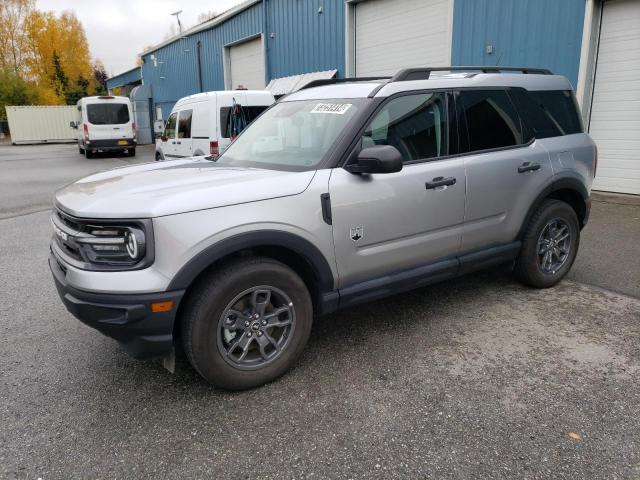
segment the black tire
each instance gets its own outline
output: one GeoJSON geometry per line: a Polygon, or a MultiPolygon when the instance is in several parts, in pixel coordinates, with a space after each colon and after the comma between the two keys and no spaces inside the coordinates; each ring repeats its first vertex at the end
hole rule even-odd
{"type": "MultiPolygon", "coordinates": [[[[577,216],[572,207],[563,201],[550,199],[545,201],[532,216],[524,234],[521,250],[515,266],[515,273],[519,280],[529,286],[537,288],[548,288],[555,285],[564,278],[571,268],[577,254],[580,238],[580,228],[577,216]],[[564,225],[570,236],[564,245],[568,250],[562,262],[556,255],[557,267],[550,265],[546,268],[542,265],[544,261],[544,254],[540,253],[541,249],[545,249],[546,245],[541,246],[539,242],[543,242],[543,233],[547,232],[546,228],[552,228],[556,220],[564,230],[564,225]]],[[[560,233],[558,239],[563,237],[560,233]]],[[[552,261],[554,257],[550,255],[552,261]]]]}
{"type": "Polygon", "coordinates": [[[158,152],[156,152],[155,157],[155,161],[161,161],[163,160],[162,155],[158,152]]]}
{"type": "Polygon", "coordinates": [[[85,151],[79,143],[78,146],[79,154],[84,155],[85,151]]]}
{"type": "Polygon", "coordinates": [[[85,152],[85,157],[88,159],[93,158],[94,155],[92,151],[88,149],[85,149],[84,154],[85,152]]]}
{"type": "MultiPolygon", "coordinates": [[[[181,314],[181,334],[184,351],[194,369],[209,382],[219,387],[232,390],[248,389],[270,382],[288,371],[298,358],[306,345],[311,330],[313,315],[312,303],[306,286],[297,274],[285,265],[269,258],[253,257],[228,263],[205,277],[189,294],[181,314]],[[223,322],[231,320],[227,314],[232,302],[249,289],[266,286],[285,294],[290,299],[291,323],[289,334],[280,336],[283,346],[266,364],[249,367],[240,367],[224,353],[225,345],[223,322]]],[[[245,331],[238,329],[238,336],[226,341],[230,343],[251,335],[248,323],[245,331]]],[[[253,348],[258,349],[258,337],[248,340],[253,343],[253,348]]],[[[263,358],[254,349],[253,354],[259,363],[263,358]]],[[[270,334],[263,337],[273,340],[270,334]]]]}
{"type": "Polygon", "coordinates": [[[127,149],[127,154],[130,156],[135,156],[136,154],[136,149],[134,148],[129,148],[131,149],[127,149]]]}

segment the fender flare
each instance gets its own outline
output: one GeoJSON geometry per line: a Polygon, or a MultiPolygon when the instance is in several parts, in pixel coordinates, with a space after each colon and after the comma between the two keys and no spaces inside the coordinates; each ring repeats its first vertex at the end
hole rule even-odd
{"type": "Polygon", "coordinates": [[[297,235],[291,233],[273,230],[261,230],[235,235],[220,241],[208,247],[191,258],[175,275],[168,286],[167,291],[186,289],[205,270],[215,262],[231,254],[253,247],[281,247],[289,250],[306,260],[314,272],[319,287],[322,292],[330,292],[334,290],[334,276],[327,260],[317,247],[307,240],[297,235]]]}
{"type": "Polygon", "coordinates": [[[521,239],[532,216],[546,198],[554,192],[565,189],[572,190],[578,193],[587,206],[590,200],[589,192],[582,182],[576,178],[572,177],[563,177],[558,179],[554,179],[547,187],[542,190],[530,207],[526,215],[516,238],[521,239]]]}

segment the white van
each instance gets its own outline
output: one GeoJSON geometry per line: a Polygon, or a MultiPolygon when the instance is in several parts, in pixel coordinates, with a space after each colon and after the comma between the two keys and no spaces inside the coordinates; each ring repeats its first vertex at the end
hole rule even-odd
{"type": "Polygon", "coordinates": [[[88,159],[98,152],[125,152],[131,156],[135,156],[136,146],[136,128],[130,100],[126,97],[108,95],[104,96],[84,97],[77,102],[77,122],[71,122],[71,127],[78,131],[78,143],[79,153],[84,154],[88,159]]]}
{"type": "Polygon", "coordinates": [[[275,102],[273,95],[268,91],[258,90],[231,90],[229,91],[216,91],[197,94],[180,99],[173,108],[168,118],[161,138],[156,140],[156,160],[161,160],[211,154],[216,156],[222,153],[236,136],[254,119],[275,102]]]}

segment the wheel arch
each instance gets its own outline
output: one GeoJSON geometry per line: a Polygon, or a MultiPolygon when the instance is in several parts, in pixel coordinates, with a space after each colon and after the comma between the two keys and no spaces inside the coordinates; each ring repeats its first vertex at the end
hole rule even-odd
{"type": "Polygon", "coordinates": [[[540,193],[529,209],[521,227],[517,238],[521,239],[531,218],[535,212],[546,199],[555,199],[563,201],[572,207],[576,213],[581,229],[585,226],[588,219],[590,207],[590,198],[588,190],[580,180],[570,177],[566,177],[555,180],[540,193]]]}
{"type": "Polygon", "coordinates": [[[277,231],[266,230],[246,233],[232,236],[210,246],[196,255],[183,266],[172,279],[167,289],[168,291],[186,289],[188,294],[189,289],[213,268],[221,263],[245,256],[264,256],[277,260],[286,265],[298,274],[306,284],[312,299],[315,311],[320,313],[323,308],[324,295],[329,294],[335,290],[335,282],[333,273],[325,256],[309,241],[295,234],[277,231]]]}

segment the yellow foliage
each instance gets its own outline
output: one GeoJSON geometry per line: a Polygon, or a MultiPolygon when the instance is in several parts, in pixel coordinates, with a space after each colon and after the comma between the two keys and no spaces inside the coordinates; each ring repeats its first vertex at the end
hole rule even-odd
{"type": "Polygon", "coordinates": [[[66,103],[62,90],[76,88],[79,80],[88,86],[88,92],[92,92],[97,84],[94,78],[88,42],[83,26],[72,11],[65,11],[57,16],[52,12],[45,12],[35,9],[34,0],[0,0],[0,69],[13,71],[24,79],[36,84],[39,98],[43,104],[55,104],[66,103]],[[65,89],[61,89],[61,84],[66,82],[65,89]],[[54,57],[57,57],[58,69],[56,66],[54,57]]]}

